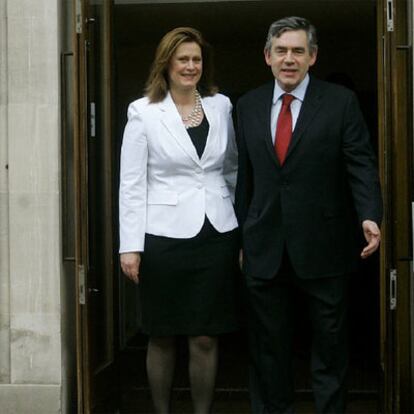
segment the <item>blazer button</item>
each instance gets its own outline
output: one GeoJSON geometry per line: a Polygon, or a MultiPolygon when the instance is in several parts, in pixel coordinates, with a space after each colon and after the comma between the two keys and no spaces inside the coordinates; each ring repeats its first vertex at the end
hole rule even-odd
{"type": "Polygon", "coordinates": [[[202,169],[201,168],[197,168],[196,171],[197,174],[201,174],[202,173],[202,169]]]}
{"type": "Polygon", "coordinates": [[[201,184],[197,184],[197,189],[202,189],[203,187],[204,186],[200,183],[201,184]]]}

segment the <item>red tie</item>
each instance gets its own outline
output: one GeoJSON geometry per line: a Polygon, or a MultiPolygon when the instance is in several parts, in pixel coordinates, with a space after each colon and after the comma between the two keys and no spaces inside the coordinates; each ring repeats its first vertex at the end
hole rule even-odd
{"type": "Polygon", "coordinates": [[[285,159],[292,135],[292,118],[290,106],[292,101],[295,99],[293,95],[287,94],[283,94],[282,106],[278,118],[277,123],[275,141],[275,150],[281,165],[283,164],[285,159]]]}

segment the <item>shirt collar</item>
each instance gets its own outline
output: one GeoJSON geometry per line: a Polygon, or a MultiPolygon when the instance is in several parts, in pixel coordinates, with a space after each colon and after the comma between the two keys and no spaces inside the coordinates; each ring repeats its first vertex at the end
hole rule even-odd
{"type": "MultiPolygon", "coordinates": [[[[306,91],[310,81],[310,79],[308,72],[302,82],[292,91],[288,93],[292,95],[296,98],[294,99],[298,99],[302,102],[303,102],[306,91]]],[[[275,84],[272,103],[275,104],[282,95],[286,93],[279,85],[276,79],[275,80],[275,84]]]]}

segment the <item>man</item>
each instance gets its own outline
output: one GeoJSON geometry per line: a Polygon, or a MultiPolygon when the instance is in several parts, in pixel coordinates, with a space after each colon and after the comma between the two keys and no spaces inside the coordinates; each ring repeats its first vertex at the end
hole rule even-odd
{"type": "Polygon", "coordinates": [[[253,413],[293,413],[292,347],[293,309],[292,293],[297,289],[304,292],[313,332],[311,367],[316,408],[318,413],[343,413],[345,409],[345,377],[347,365],[346,332],[347,291],[348,277],[355,269],[358,257],[355,227],[356,215],[367,243],[360,255],[364,259],[377,250],[380,240],[379,224],[382,216],[382,205],[378,175],[367,129],[354,94],[346,88],[320,81],[309,76],[308,70],[317,60],[317,45],[315,29],[305,18],[289,17],[275,22],[270,27],[264,52],[266,63],[271,69],[275,80],[246,94],[238,103],[239,173],[237,191],[237,210],[243,237],[243,269],[246,279],[250,310],[249,338],[251,350],[251,388],[253,413]]]}

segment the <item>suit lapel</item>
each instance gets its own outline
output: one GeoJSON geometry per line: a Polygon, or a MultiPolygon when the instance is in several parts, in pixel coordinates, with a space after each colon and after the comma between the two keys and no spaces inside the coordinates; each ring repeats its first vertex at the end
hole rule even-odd
{"type": "Polygon", "coordinates": [[[159,105],[160,111],[162,112],[161,121],[167,129],[171,135],[186,154],[198,165],[200,165],[200,160],[197,154],[196,150],[186,129],[181,119],[177,109],[169,92],[166,97],[159,105]]]}
{"type": "Polygon", "coordinates": [[[322,95],[320,89],[314,83],[318,82],[311,78],[310,82],[307,89],[304,100],[302,104],[298,119],[292,136],[291,142],[289,146],[286,158],[287,159],[303,136],[304,132],[306,131],[309,124],[312,120],[317,112],[321,104],[321,97],[322,95]]]}
{"type": "Polygon", "coordinates": [[[275,152],[272,138],[270,124],[271,126],[271,112],[274,89],[274,81],[267,83],[264,88],[262,92],[258,97],[256,109],[258,118],[263,129],[260,135],[264,138],[266,147],[270,154],[276,164],[280,167],[280,164],[275,152]]]}

